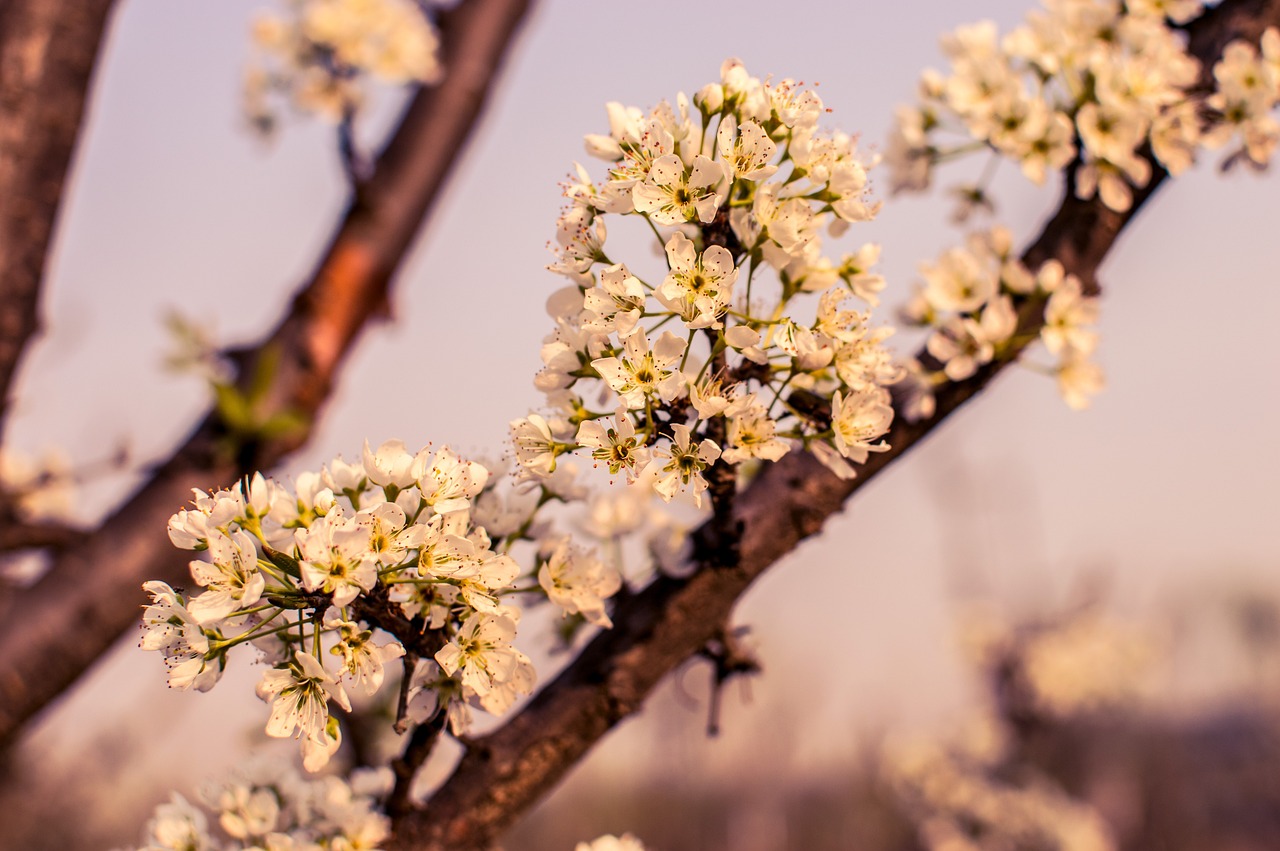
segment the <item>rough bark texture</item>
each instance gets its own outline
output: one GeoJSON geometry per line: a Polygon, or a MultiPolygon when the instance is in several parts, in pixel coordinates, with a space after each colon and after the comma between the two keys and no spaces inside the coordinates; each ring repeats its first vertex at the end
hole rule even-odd
{"type": "MultiPolygon", "coordinates": [[[[251,375],[254,361],[264,356],[276,359],[264,405],[266,413],[294,411],[311,423],[329,394],[338,371],[368,320],[385,313],[389,284],[479,116],[500,65],[530,4],[527,0],[467,0],[441,23],[447,77],[435,88],[419,91],[369,180],[362,185],[311,280],[300,291],[281,323],[259,347],[241,356],[251,375]]],[[[174,549],[165,533],[167,518],[189,500],[192,489],[230,483],[247,471],[272,467],[309,436],[311,425],[285,439],[239,443],[229,452],[226,426],[211,412],[173,456],[157,468],[145,484],[79,545],[61,552],[42,581],[8,600],[0,617],[0,747],[8,743],[23,723],[63,691],[121,635],[138,622],[142,582],[152,578],[186,585],[189,554],[174,549]]]]}
{"type": "MultiPolygon", "coordinates": [[[[613,617],[614,629],[600,633],[574,661],[501,729],[470,742],[455,771],[424,808],[397,819],[393,848],[429,851],[484,849],[545,793],[616,723],[635,711],[664,676],[707,643],[727,619],[738,598],[759,575],[840,511],[848,498],[986,386],[1003,367],[993,363],[969,379],[940,387],[935,416],[913,424],[898,416],[887,438],[893,450],[873,455],[851,483],[839,480],[809,454],[793,453],[766,468],[738,499],[734,511],[743,531],[740,562],[733,566],[703,565],[690,579],[659,578],[643,591],[621,603],[613,617]]],[[[1135,194],[1133,209],[1123,214],[1105,208],[1098,200],[1080,201],[1069,187],[1059,210],[1022,257],[1033,268],[1054,257],[1096,292],[1098,268],[1123,229],[1168,175],[1155,163],[1151,185],[1135,194]]],[[[1205,62],[1204,77],[1227,42],[1240,37],[1256,42],[1267,25],[1280,26],[1280,0],[1229,0],[1191,26],[1190,51],[1205,62]]],[[[1032,302],[1023,308],[1019,326],[1024,330],[1038,329],[1043,305],[1032,302]]]]}
{"type": "Polygon", "coordinates": [[[8,0],[0,4],[0,188],[0,342],[0,432],[8,416],[12,380],[23,351],[39,326],[39,296],[41,282],[69,167],[82,121],[91,76],[112,4],[111,0],[8,0]]]}

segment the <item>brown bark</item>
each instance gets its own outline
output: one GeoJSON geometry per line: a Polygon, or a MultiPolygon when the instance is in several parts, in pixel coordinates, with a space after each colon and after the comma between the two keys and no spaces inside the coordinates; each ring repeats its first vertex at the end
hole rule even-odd
{"type": "Polygon", "coordinates": [[[0,553],[32,549],[60,549],[77,543],[84,533],[80,529],[52,522],[25,522],[13,516],[11,511],[0,512],[0,553]]]}
{"type": "Polygon", "coordinates": [[[112,4],[111,0],[8,0],[0,5],[0,188],[0,337],[0,434],[9,413],[11,386],[21,355],[38,328],[40,286],[95,64],[112,4]]]}
{"type": "MultiPolygon", "coordinates": [[[[738,499],[733,512],[743,531],[738,564],[704,564],[688,579],[659,578],[640,593],[623,601],[613,616],[614,628],[599,634],[568,667],[502,728],[472,741],[452,775],[423,808],[398,818],[392,848],[435,851],[485,848],[567,772],[616,723],[638,709],[662,677],[704,646],[727,620],[736,601],[763,571],[814,533],[862,486],[927,436],[943,420],[987,386],[1004,365],[992,363],[967,380],[940,387],[935,416],[913,424],[898,416],[887,438],[893,450],[872,456],[853,482],[840,481],[807,453],[793,453],[766,468],[738,499]]],[[[1098,268],[1124,228],[1168,175],[1153,161],[1155,175],[1149,186],[1135,194],[1133,209],[1123,214],[1105,208],[1098,200],[1080,201],[1069,187],[1060,208],[1022,257],[1033,268],[1054,257],[1096,292],[1098,268]]],[[[1267,25],[1280,26],[1280,0],[1228,0],[1191,25],[1190,51],[1205,61],[1204,78],[1228,41],[1242,37],[1256,43],[1267,25]]],[[[1031,301],[1022,309],[1019,326],[1025,331],[1039,328],[1043,305],[1031,301]]],[[[706,526],[698,534],[715,535],[706,526]]]]}
{"type": "Polygon", "coordinates": [[[405,256],[481,112],[500,65],[530,4],[527,0],[467,0],[441,22],[446,76],[437,87],[419,91],[368,181],[357,187],[356,195],[311,280],[303,286],[283,320],[259,347],[240,356],[252,375],[254,362],[263,357],[275,359],[261,415],[296,412],[307,422],[303,429],[283,438],[246,441],[241,435],[229,452],[228,430],[213,411],[139,490],[78,545],[60,552],[47,575],[31,589],[12,596],[0,616],[0,746],[9,743],[21,725],[75,681],[117,638],[138,622],[142,582],[155,578],[179,585],[186,583],[189,554],[174,549],[165,533],[167,518],[190,499],[191,489],[230,483],[248,471],[270,468],[305,441],[346,357],[369,320],[385,313],[389,281],[405,256]]]}

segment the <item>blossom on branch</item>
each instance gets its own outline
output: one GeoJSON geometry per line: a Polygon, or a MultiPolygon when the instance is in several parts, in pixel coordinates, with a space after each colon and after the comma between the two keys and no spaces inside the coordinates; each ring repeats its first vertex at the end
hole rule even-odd
{"type": "Polygon", "coordinates": [[[350,117],[363,102],[362,76],[392,84],[437,82],[443,72],[438,60],[439,44],[437,32],[421,6],[413,0],[288,0],[287,14],[264,14],[256,20],[252,33],[259,52],[258,62],[246,74],[245,99],[250,119],[259,129],[271,130],[276,120],[267,99],[273,93],[281,93],[300,111],[316,113],[336,123],[350,117]]]}

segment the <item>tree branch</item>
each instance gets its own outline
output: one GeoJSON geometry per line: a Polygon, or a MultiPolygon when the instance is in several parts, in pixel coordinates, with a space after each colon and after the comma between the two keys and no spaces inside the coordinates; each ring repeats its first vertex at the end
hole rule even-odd
{"type": "Polygon", "coordinates": [[[413,807],[411,792],[419,770],[429,757],[446,726],[448,714],[441,706],[435,714],[424,722],[414,726],[402,754],[391,762],[391,766],[395,779],[393,788],[386,801],[385,807],[388,814],[395,815],[410,811],[413,807]]]}
{"type": "Polygon", "coordinates": [[[0,553],[10,553],[24,550],[39,549],[63,549],[78,543],[85,533],[82,529],[54,521],[22,521],[11,511],[0,509],[0,553]]]}
{"type": "Polygon", "coordinates": [[[80,128],[91,78],[113,0],[8,0],[0,5],[0,435],[9,414],[11,385],[21,356],[38,327],[40,287],[67,175],[80,128]]]}
{"type": "Polygon", "coordinates": [[[189,555],[173,548],[164,533],[168,517],[189,499],[192,489],[232,481],[248,471],[272,467],[309,437],[312,421],[328,397],[338,371],[368,320],[385,312],[389,284],[479,116],[500,65],[527,10],[529,0],[467,0],[442,20],[446,77],[437,87],[419,91],[367,182],[363,182],[311,280],[299,292],[281,323],[257,349],[243,355],[249,376],[262,358],[274,358],[268,389],[260,401],[267,414],[290,412],[303,415],[307,425],[289,436],[238,443],[235,452],[227,452],[228,428],[213,412],[139,490],[80,545],[61,553],[41,582],[12,600],[0,617],[0,747],[11,741],[18,727],[64,690],[138,619],[142,582],[152,578],[185,585],[189,555]]]}
{"type": "MultiPolygon", "coordinates": [[[[617,608],[613,629],[601,632],[565,670],[501,728],[472,742],[454,772],[424,808],[397,818],[393,848],[435,851],[485,848],[567,772],[616,723],[638,709],[651,690],[670,671],[701,648],[726,621],[738,598],[762,572],[815,532],[861,487],[926,437],[943,420],[987,386],[1005,364],[989,364],[968,380],[940,387],[934,417],[911,424],[898,415],[887,438],[892,450],[871,456],[854,481],[841,481],[808,453],[794,452],[766,468],[736,501],[734,515],[743,531],[740,560],[732,565],[703,564],[689,579],[661,577],[617,608]]],[[[1126,225],[1168,176],[1153,160],[1153,181],[1135,194],[1133,208],[1124,214],[1107,209],[1097,198],[1082,202],[1069,190],[1058,211],[1022,258],[1033,269],[1052,257],[1096,291],[1098,268],[1126,225]]],[[[1280,25],[1280,0],[1228,0],[1190,25],[1190,51],[1204,62],[1201,79],[1211,79],[1211,64],[1230,40],[1243,37],[1257,43],[1266,25],[1280,25]]],[[[1033,298],[1020,311],[1020,329],[1035,331],[1041,326],[1043,305],[1033,298]]],[[[697,544],[716,531],[705,526],[696,533],[697,544]]]]}

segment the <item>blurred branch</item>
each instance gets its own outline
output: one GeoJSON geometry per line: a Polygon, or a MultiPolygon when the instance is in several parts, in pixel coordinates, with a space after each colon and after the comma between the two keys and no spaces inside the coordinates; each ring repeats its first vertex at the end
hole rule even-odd
{"type": "Polygon", "coordinates": [[[187,553],[174,549],[164,532],[168,518],[189,499],[192,489],[230,483],[248,471],[271,468],[310,437],[312,423],[330,393],[340,367],[368,321],[387,312],[388,287],[480,115],[500,65],[530,4],[527,0],[467,0],[441,21],[446,77],[437,87],[419,90],[368,180],[356,188],[354,199],[310,281],[300,290],[283,320],[258,348],[240,353],[242,376],[265,375],[258,367],[264,359],[273,359],[265,384],[252,390],[259,416],[293,415],[301,427],[251,441],[233,433],[217,411],[211,412],[172,457],[156,468],[141,488],[77,546],[61,552],[42,581],[9,602],[0,615],[0,746],[8,743],[25,721],[56,697],[138,620],[144,580],[159,579],[178,585],[189,582],[187,553]],[[228,437],[237,437],[233,452],[228,452],[228,437]]]}
{"type": "Polygon", "coordinates": [[[92,74],[113,0],[6,0],[0,4],[0,434],[9,413],[11,386],[20,358],[39,325],[38,309],[41,283],[75,145],[78,138],[92,74]]]}
{"type": "MultiPolygon", "coordinates": [[[[452,775],[423,808],[397,818],[393,848],[432,851],[486,848],[618,722],[637,710],[660,679],[713,638],[737,601],[755,579],[841,510],[849,497],[931,433],[946,418],[987,386],[1006,364],[990,364],[968,379],[938,389],[936,414],[915,424],[898,415],[887,438],[891,451],[870,456],[854,481],[841,481],[808,453],[794,452],[766,468],[735,502],[733,516],[743,531],[737,563],[722,564],[703,554],[698,570],[686,580],[663,576],[616,608],[613,629],[601,632],[564,671],[500,729],[471,741],[452,775]]],[[[1112,212],[1097,199],[1077,200],[1070,173],[1061,207],[1022,257],[1031,269],[1054,257],[1092,289],[1096,289],[1098,267],[1135,214],[1168,176],[1153,159],[1153,178],[1127,213],[1112,212]]],[[[1229,41],[1244,37],[1256,44],[1267,25],[1280,25],[1280,0],[1226,0],[1189,27],[1191,52],[1203,61],[1202,78],[1210,79],[1212,63],[1229,41]]],[[[1043,303],[1033,298],[1021,309],[1020,330],[1036,331],[1042,324],[1043,303]]],[[[705,554],[717,535],[713,520],[695,533],[695,552],[705,554]]]]}
{"type": "Polygon", "coordinates": [[[0,511],[0,554],[30,549],[64,549],[76,543],[83,538],[84,530],[68,525],[51,521],[21,521],[5,506],[0,511]]]}

